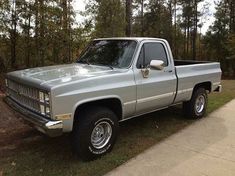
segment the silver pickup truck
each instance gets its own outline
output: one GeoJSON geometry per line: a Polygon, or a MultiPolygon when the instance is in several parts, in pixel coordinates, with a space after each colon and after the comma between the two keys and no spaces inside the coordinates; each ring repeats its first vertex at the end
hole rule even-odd
{"type": "Polygon", "coordinates": [[[185,115],[192,118],[201,118],[205,113],[207,105],[207,94],[216,91],[221,92],[221,74],[220,63],[212,62],[173,60],[170,47],[167,41],[163,39],[153,38],[106,38],[93,40],[82,53],[76,63],[71,64],[43,67],[35,68],[11,72],[7,74],[6,79],[7,95],[5,99],[8,104],[16,110],[24,114],[24,118],[32,124],[38,130],[50,136],[57,136],[67,132],[72,132],[74,148],[78,155],[84,160],[90,160],[98,157],[110,151],[114,145],[117,135],[120,122],[138,116],[168,107],[182,102],[185,115]]]}

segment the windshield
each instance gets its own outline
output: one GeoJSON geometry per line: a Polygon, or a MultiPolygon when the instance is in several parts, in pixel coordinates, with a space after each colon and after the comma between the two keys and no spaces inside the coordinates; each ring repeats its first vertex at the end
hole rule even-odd
{"type": "Polygon", "coordinates": [[[77,62],[90,64],[95,65],[103,65],[111,67],[126,68],[130,65],[137,43],[138,42],[131,40],[96,40],[92,42],[91,42],[89,46],[87,48],[81,55],[77,62]]]}

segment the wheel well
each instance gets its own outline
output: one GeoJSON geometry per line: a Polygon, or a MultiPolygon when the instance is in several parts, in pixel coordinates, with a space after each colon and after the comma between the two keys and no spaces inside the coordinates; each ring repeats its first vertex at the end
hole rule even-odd
{"type": "Polygon", "coordinates": [[[75,115],[74,119],[78,113],[84,109],[88,107],[95,106],[103,106],[109,108],[111,110],[117,115],[119,121],[120,119],[121,121],[122,115],[122,105],[120,100],[116,98],[109,98],[107,99],[97,100],[90,102],[85,103],[80,105],[76,108],[75,115]]]}
{"type": "Polygon", "coordinates": [[[194,86],[194,90],[192,91],[194,91],[200,87],[205,88],[205,90],[209,91],[210,94],[212,86],[211,82],[204,82],[202,83],[197,84],[194,86]]]}

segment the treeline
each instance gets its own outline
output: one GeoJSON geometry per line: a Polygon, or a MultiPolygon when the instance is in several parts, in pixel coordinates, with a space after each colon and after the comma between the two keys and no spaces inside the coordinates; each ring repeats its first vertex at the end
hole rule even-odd
{"type": "Polygon", "coordinates": [[[234,75],[235,67],[235,2],[232,0],[217,0],[216,5],[215,21],[204,36],[201,32],[206,17],[209,13],[208,9],[210,5],[205,3],[202,8],[203,0],[97,0],[86,0],[86,11],[80,13],[85,19],[82,24],[77,24],[75,19],[76,15],[72,5],[74,1],[70,0],[2,0],[0,3],[0,69],[2,70],[41,66],[62,63],[73,62],[90,39],[101,37],[120,37],[127,36],[158,37],[167,39],[171,46],[175,58],[180,59],[208,60],[221,62],[223,70],[226,74],[234,75]]]}
{"type": "Polygon", "coordinates": [[[76,51],[82,46],[83,40],[81,28],[71,28],[74,23],[75,13],[71,5],[72,1],[68,0],[52,0],[48,1],[44,0],[4,0],[0,2],[0,62],[1,70],[8,69],[17,69],[27,67],[32,67],[48,65],[59,63],[64,63],[72,61],[76,51]]]}

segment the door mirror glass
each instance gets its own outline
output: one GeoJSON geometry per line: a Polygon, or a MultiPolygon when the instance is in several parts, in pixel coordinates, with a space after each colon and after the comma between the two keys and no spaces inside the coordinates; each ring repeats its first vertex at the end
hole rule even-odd
{"type": "Polygon", "coordinates": [[[154,69],[161,70],[164,68],[164,62],[161,60],[151,60],[150,65],[150,67],[154,69]]]}

